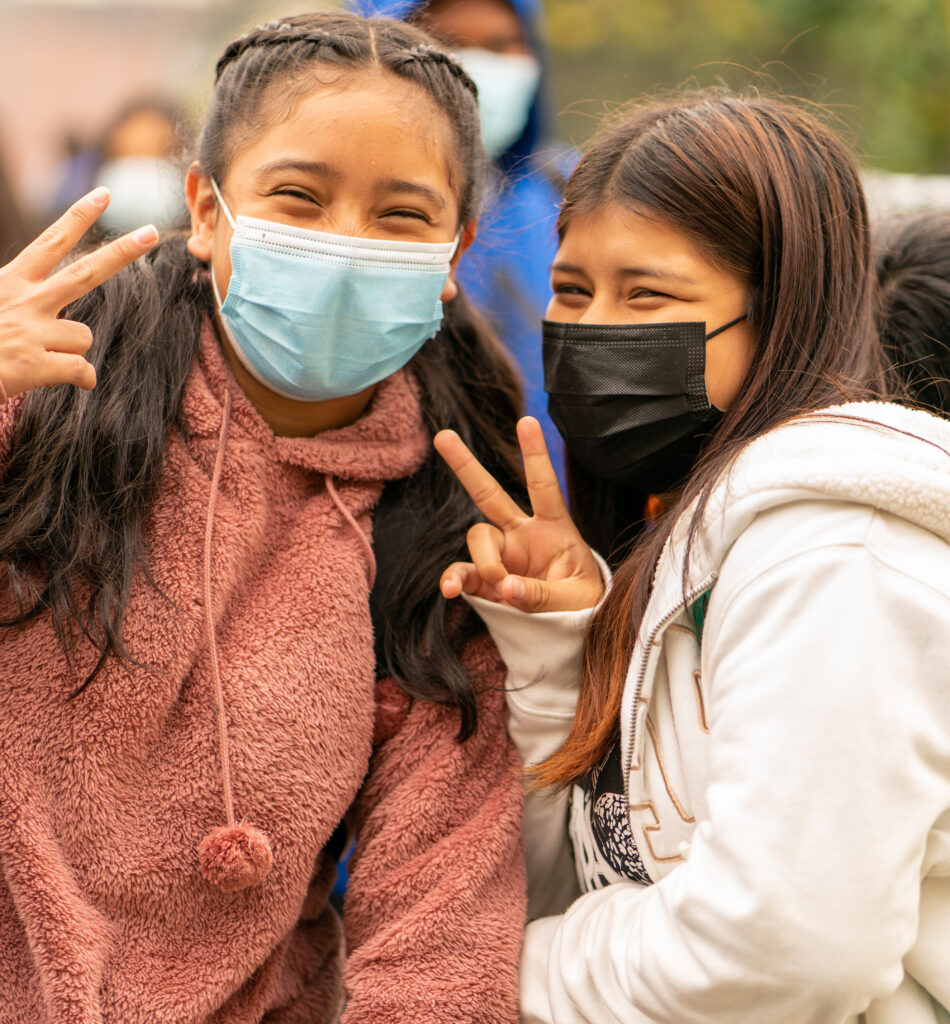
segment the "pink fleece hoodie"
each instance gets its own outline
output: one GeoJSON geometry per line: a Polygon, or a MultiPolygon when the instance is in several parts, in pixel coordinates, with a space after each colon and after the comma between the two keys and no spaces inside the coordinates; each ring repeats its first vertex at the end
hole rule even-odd
{"type": "MultiPolygon", "coordinates": [[[[210,326],[185,391],[184,430],[171,436],[161,491],[145,530],[150,564],[159,592],[139,580],[125,618],[127,645],[142,667],[110,661],[80,697],[68,700],[97,660],[93,649],[77,639],[67,662],[46,616],[0,637],[0,1022],[73,1024],[183,1022],[329,1022],[337,1019],[345,984],[346,1024],[517,1020],[516,973],[524,911],[520,774],[506,735],[501,686],[481,686],[479,733],[463,746],[456,743],[457,713],[432,703],[408,701],[393,684],[382,683],[378,716],[368,595],[372,571],[371,514],[385,480],[406,476],[419,465],[428,443],[413,387],[403,372],[382,383],[367,412],[353,425],[305,440],[274,437],[234,381],[210,326]],[[226,822],[224,768],[229,768],[234,817],[263,831],[274,861],[262,881],[225,893],[203,875],[197,850],[203,838],[226,822]],[[343,963],[339,920],[325,902],[335,868],[321,850],[350,807],[360,831],[346,908],[348,959],[343,963]],[[209,502],[225,404],[232,407],[215,500],[208,575],[226,735],[221,737],[204,596],[204,550],[209,502]]],[[[467,650],[467,662],[500,683],[502,666],[485,638],[467,650]]],[[[3,441],[8,441],[17,402],[0,412],[3,441]]],[[[10,597],[1,596],[0,616],[12,611],[10,597]]]]}

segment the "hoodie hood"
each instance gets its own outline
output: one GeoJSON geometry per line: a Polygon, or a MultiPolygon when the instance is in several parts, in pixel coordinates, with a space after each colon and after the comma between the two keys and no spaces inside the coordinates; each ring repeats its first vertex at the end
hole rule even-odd
{"type": "Polygon", "coordinates": [[[338,480],[384,482],[409,476],[421,465],[429,450],[430,435],[423,422],[417,387],[410,371],[404,367],[380,382],[366,410],[354,423],[309,437],[283,437],[275,435],[235,381],[210,320],[203,325],[199,360],[195,366],[184,398],[183,413],[190,433],[197,437],[218,439],[226,394],[231,398],[231,436],[240,444],[244,438],[257,444],[275,461],[322,474],[330,474],[338,480]]]}
{"type": "MultiPolygon", "coordinates": [[[[542,70],[541,80],[524,129],[521,135],[497,161],[504,171],[531,156],[540,142],[546,138],[549,125],[549,110],[548,91],[550,86],[549,55],[543,32],[543,8],[540,0],[507,0],[522,24],[530,48],[541,64],[542,70]]],[[[423,0],[344,0],[344,8],[364,17],[384,17],[400,21],[410,20],[427,3],[423,0]]]]}
{"type": "MultiPolygon", "coordinates": [[[[655,653],[662,647],[661,637],[676,623],[692,634],[694,621],[688,609],[717,583],[724,560],[758,515],[800,502],[826,502],[880,510],[950,542],[950,422],[926,412],[881,402],[855,402],[794,418],[750,442],[716,482],[692,541],[686,574],[687,539],[695,505],[689,507],[678,517],[657,565],[651,597],[640,627],[636,648],[628,670],[621,709],[622,734],[621,763],[629,767],[635,748],[641,750],[647,730],[639,727],[649,708],[654,708],[655,653]]],[[[638,840],[639,849],[651,848],[638,840]]]]}
{"type": "MultiPolygon", "coordinates": [[[[771,508],[803,500],[825,500],[867,505],[892,514],[950,541],[950,422],[929,413],[882,402],[850,403],[797,418],[756,439],[744,449],[714,489],[691,550],[687,591],[695,590],[716,573],[734,543],[756,516],[771,508]]],[[[665,609],[682,602],[684,583],[682,558],[693,509],[681,514],[657,570],[653,592],[665,609]]]]}

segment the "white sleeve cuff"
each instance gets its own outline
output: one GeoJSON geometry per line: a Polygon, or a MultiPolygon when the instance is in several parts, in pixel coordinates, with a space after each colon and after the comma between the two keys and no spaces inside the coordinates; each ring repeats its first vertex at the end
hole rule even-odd
{"type": "MultiPolygon", "coordinates": [[[[588,626],[596,608],[573,611],[529,612],[488,600],[462,594],[464,598],[483,620],[507,667],[506,687],[510,706],[533,715],[573,718],[581,669],[584,640],[588,626]]],[[[596,553],[592,552],[599,566],[605,586],[604,598],[609,593],[612,578],[606,562],[596,553]]]]}

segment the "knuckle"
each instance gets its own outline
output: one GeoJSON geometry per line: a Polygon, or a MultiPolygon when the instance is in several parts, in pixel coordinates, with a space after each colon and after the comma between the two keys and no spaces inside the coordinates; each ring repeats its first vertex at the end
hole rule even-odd
{"type": "Polygon", "coordinates": [[[102,254],[103,259],[107,259],[110,271],[115,272],[139,258],[142,254],[143,248],[142,243],[135,242],[131,236],[126,236],[112,243],[102,254]]]}
{"type": "Polygon", "coordinates": [[[26,374],[32,371],[35,365],[36,361],[34,349],[30,345],[21,343],[5,353],[7,360],[18,372],[26,374]]]}
{"type": "Polygon", "coordinates": [[[50,253],[57,253],[63,250],[67,247],[67,238],[66,233],[61,225],[57,223],[45,229],[37,239],[36,244],[40,249],[50,253]]]}
{"type": "Polygon", "coordinates": [[[114,261],[129,260],[139,255],[141,245],[134,242],[130,234],[116,240],[110,245],[105,250],[114,261]]]}
{"type": "Polygon", "coordinates": [[[69,280],[74,286],[85,289],[91,289],[96,283],[95,271],[93,265],[89,262],[85,260],[81,260],[73,265],[69,270],[69,280]]]}
{"type": "Polygon", "coordinates": [[[476,488],[472,496],[476,504],[481,504],[489,501],[498,493],[499,489],[497,483],[493,482],[483,484],[476,488]]]}
{"type": "Polygon", "coordinates": [[[559,490],[559,485],[556,479],[547,476],[534,475],[526,481],[530,489],[537,492],[550,491],[559,490]]]}
{"type": "Polygon", "coordinates": [[[70,376],[73,383],[79,384],[83,383],[87,380],[91,366],[83,357],[78,355],[73,357],[70,376]]]}

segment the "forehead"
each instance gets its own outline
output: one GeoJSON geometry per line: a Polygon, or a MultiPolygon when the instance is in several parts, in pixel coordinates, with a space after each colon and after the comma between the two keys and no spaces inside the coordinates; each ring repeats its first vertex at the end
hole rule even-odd
{"type": "MultiPolygon", "coordinates": [[[[242,140],[233,157],[229,171],[251,172],[252,168],[286,158],[328,163],[345,175],[386,172],[391,177],[424,177],[443,190],[454,191],[454,135],[446,115],[421,86],[386,72],[366,71],[338,73],[335,69],[321,74],[312,88],[300,87],[287,107],[265,121],[261,130],[242,140]]],[[[278,95],[273,102],[279,105],[282,99],[278,95]]]]}
{"type": "Polygon", "coordinates": [[[702,268],[715,269],[709,256],[686,234],[665,221],[639,213],[618,203],[609,203],[597,209],[577,213],[568,223],[559,246],[558,259],[573,263],[581,263],[587,268],[607,270],[633,266],[648,260],[652,264],[661,264],[674,273],[689,276],[702,268]]]}

